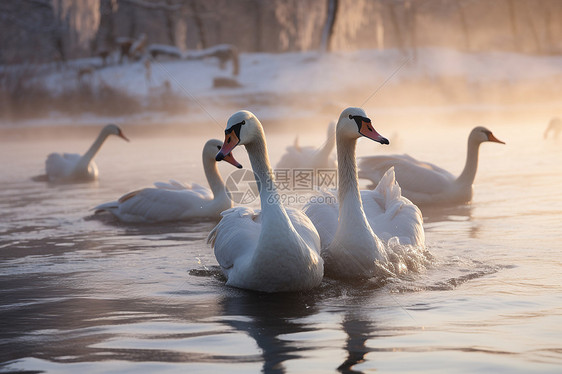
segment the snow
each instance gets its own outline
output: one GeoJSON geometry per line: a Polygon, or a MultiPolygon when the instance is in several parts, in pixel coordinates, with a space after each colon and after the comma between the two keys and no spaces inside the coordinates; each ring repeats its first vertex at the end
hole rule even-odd
{"type": "MultiPolygon", "coordinates": [[[[232,94],[243,92],[293,93],[297,92],[318,93],[351,89],[357,84],[378,86],[407,60],[406,64],[396,75],[396,79],[401,80],[419,77],[464,77],[469,81],[479,82],[494,81],[525,81],[562,75],[562,56],[548,57],[539,57],[508,53],[467,54],[450,50],[434,49],[426,49],[419,52],[415,63],[411,58],[396,50],[384,51],[367,50],[354,52],[323,54],[312,52],[273,54],[256,53],[252,54],[241,54],[241,73],[238,79],[242,87],[228,92],[232,94]]],[[[150,86],[159,86],[167,79],[180,91],[187,91],[196,96],[214,95],[217,91],[212,88],[212,78],[229,72],[219,70],[217,61],[212,59],[204,61],[152,61],[152,82],[147,83],[144,77],[145,68],[141,62],[124,65],[113,66],[98,71],[98,76],[106,82],[125,89],[133,95],[146,95],[150,86]]],[[[57,78],[65,80],[65,74],[52,76],[55,91],[58,85],[57,78]]]]}
{"type": "MultiPolygon", "coordinates": [[[[539,84],[543,81],[562,88],[562,56],[536,56],[513,53],[465,53],[453,50],[434,48],[427,48],[417,51],[416,59],[397,50],[363,50],[351,52],[322,53],[318,52],[301,52],[277,54],[257,53],[240,53],[240,75],[235,78],[242,86],[234,88],[213,88],[213,78],[220,76],[231,77],[230,61],[225,70],[220,70],[218,59],[192,60],[151,60],[149,76],[144,60],[121,65],[112,65],[102,68],[98,59],[98,67],[91,76],[85,77],[95,84],[100,81],[125,91],[130,95],[150,101],[151,94],[161,91],[168,85],[170,93],[201,104],[191,106],[195,108],[219,102],[229,103],[226,110],[231,112],[235,109],[248,108],[248,98],[269,105],[268,115],[283,116],[291,111],[291,100],[299,101],[304,96],[309,98],[326,97],[325,105],[353,105],[360,106],[374,93],[384,96],[386,87],[414,81],[425,82],[429,87],[435,80],[458,79],[485,91],[488,84],[539,84]],[[347,95],[358,92],[357,97],[347,95]]],[[[44,81],[51,92],[58,93],[78,81],[76,67],[93,64],[94,58],[75,62],[63,71],[54,71],[44,77],[44,81]]],[[[300,109],[311,115],[318,109],[313,107],[300,109]]],[[[551,101],[560,101],[560,90],[557,95],[551,101]]],[[[473,105],[479,103],[463,103],[463,105],[473,105]]],[[[494,105],[482,101],[482,105],[494,105]]]]}

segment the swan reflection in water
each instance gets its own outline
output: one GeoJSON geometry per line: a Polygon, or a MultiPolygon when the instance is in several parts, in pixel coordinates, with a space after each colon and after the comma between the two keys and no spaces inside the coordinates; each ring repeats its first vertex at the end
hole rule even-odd
{"type": "Polygon", "coordinates": [[[451,223],[455,223],[454,228],[460,232],[466,232],[470,238],[474,239],[478,238],[481,227],[479,223],[473,219],[474,204],[459,204],[457,205],[444,205],[426,206],[421,208],[424,221],[424,227],[427,232],[432,232],[440,230],[442,228],[447,228],[448,231],[452,229],[451,223]]]}
{"type": "Polygon", "coordinates": [[[286,373],[283,363],[289,360],[303,358],[303,347],[297,342],[281,338],[284,336],[313,331],[317,328],[302,320],[319,312],[315,305],[315,297],[310,297],[311,293],[284,293],[272,294],[249,292],[238,290],[233,290],[232,294],[224,296],[219,303],[223,308],[223,323],[247,334],[255,340],[262,353],[264,373],[286,373]]]}

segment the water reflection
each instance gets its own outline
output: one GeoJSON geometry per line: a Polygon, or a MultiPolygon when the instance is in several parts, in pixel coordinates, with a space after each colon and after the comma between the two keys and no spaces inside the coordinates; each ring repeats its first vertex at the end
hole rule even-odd
{"type": "Polygon", "coordinates": [[[233,294],[225,296],[220,302],[223,308],[222,314],[225,318],[222,322],[240,331],[244,332],[253,338],[262,351],[263,363],[263,373],[285,373],[286,369],[283,363],[289,360],[301,358],[305,349],[293,341],[281,339],[280,335],[288,335],[311,331],[315,328],[298,320],[317,313],[314,298],[309,293],[277,294],[273,295],[234,290],[233,294]]]}
{"type": "Polygon", "coordinates": [[[470,238],[478,238],[480,227],[473,219],[473,210],[474,208],[472,204],[463,204],[448,206],[446,205],[424,206],[420,208],[422,212],[424,220],[424,228],[428,231],[443,229],[445,227],[449,230],[453,227],[456,231],[460,228],[467,233],[470,238]]]}
{"type": "Polygon", "coordinates": [[[348,353],[346,360],[336,369],[342,373],[363,373],[360,371],[354,370],[353,367],[358,364],[364,362],[364,357],[369,351],[366,345],[367,340],[370,339],[375,328],[373,321],[366,317],[359,304],[355,307],[351,308],[349,312],[344,317],[342,324],[342,328],[348,336],[346,342],[345,349],[348,353]]]}

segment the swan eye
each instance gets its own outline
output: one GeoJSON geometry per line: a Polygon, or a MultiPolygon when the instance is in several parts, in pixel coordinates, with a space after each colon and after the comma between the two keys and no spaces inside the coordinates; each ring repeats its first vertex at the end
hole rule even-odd
{"type": "Polygon", "coordinates": [[[221,147],[222,146],[217,146],[217,148],[220,152],[221,147]]]}
{"type": "Polygon", "coordinates": [[[244,119],[241,123],[241,125],[245,125],[245,121],[244,119]]]}
{"type": "Polygon", "coordinates": [[[349,118],[349,119],[353,119],[353,117],[350,113],[349,118]]]}

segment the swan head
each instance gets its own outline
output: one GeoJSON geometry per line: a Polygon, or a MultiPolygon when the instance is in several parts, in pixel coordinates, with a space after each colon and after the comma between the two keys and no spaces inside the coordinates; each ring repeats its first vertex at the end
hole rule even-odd
{"type": "Polygon", "coordinates": [[[261,124],[254,114],[246,110],[242,110],[233,114],[228,120],[225,132],[225,139],[219,152],[216,156],[216,161],[221,161],[227,155],[238,145],[244,145],[249,143],[259,137],[263,137],[263,129],[261,124]]]}
{"type": "Polygon", "coordinates": [[[108,135],[115,135],[127,141],[129,141],[129,139],[124,135],[122,131],[117,125],[113,124],[109,124],[105,126],[102,131],[108,135]]]}
{"type": "Polygon", "coordinates": [[[494,142],[502,144],[506,143],[496,138],[490,130],[484,127],[480,126],[479,127],[475,127],[472,131],[469,136],[469,142],[479,144],[485,142],[494,142]]]}
{"type": "MultiPolygon", "coordinates": [[[[203,149],[203,159],[207,160],[215,161],[215,157],[217,153],[221,149],[223,142],[217,139],[209,139],[206,143],[203,149]]],[[[233,157],[232,152],[223,157],[223,161],[225,161],[240,169],[240,168],[244,167],[233,157]]]]}
{"type": "Polygon", "coordinates": [[[363,136],[383,144],[389,144],[389,140],[380,135],[374,128],[371,121],[367,116],[364,110],[360,108],[349,107],[342,112],[339,118],[336,129],[336,133],[341,136],[344,136],[351,139],[356,139],[363,136]]]}

